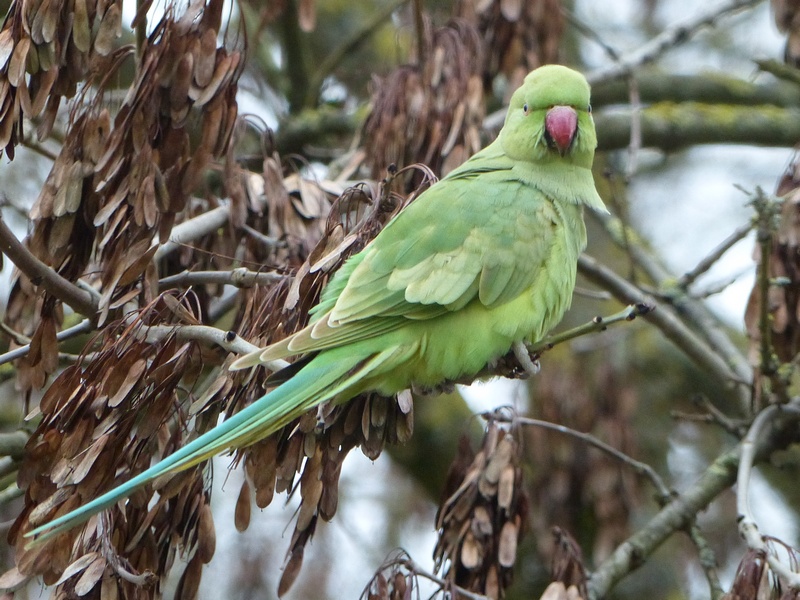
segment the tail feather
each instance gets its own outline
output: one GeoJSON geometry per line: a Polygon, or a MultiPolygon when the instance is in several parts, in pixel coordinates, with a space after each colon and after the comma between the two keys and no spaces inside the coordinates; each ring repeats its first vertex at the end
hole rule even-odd
{"type": "Polygon", "coordinates": [[[59,517],[26,533],[25,537],[35,537],[32,543],[43,542],[86,521],[94,515],[127,497],[137,489],[163,475],[184,470],[228,449],[245,447],[262,439],[314,406],[332,398],[365,376],[365,369],[358,368],[345,377],[359,362],[357,357],[341,354],[334,358],[331,352],[317,357],[292,378],[244,409],[128,481],[69,513],[59,517]]]}
{"type": "MultiPolygon", "coordinates": [[[[330,388],[328,383],[319,394],[309,394],[307,385],[303,382],[306,392],[302,398],[295,398],[290,404],[285,401],[272,402],[267,406],[261,406],[256,418],[246,419],[227,431],[216,441],[215,448],[208,450],[207,455],[212,456],[229,447],[245,447],[262,439],[271,432],[287,424],[315,406],[346,392],[353,395],[359,391],[353,391],[354,386],[377,371],[388,362],[395,365],[400,364],[413,353],[415,347],[406,348],[401,346],[394,346],[375,355],[358,366],[349,376],[342,378],[330,388]]],[[[328,360],[334,368],[333,372],[342,375],[353,368],[346,361],[328,360]]],[[[307,371],[305,367],[294,377],[275,391],[279,390],[290,383],[297,383],[307,371]]],[[[332,353],[326,353],[313,360],[310,365],[320,360],[324,361],[332,357],[332,353]]],[[[318,377],[319,373],[312,370],[311,377],[318,377]]]]}

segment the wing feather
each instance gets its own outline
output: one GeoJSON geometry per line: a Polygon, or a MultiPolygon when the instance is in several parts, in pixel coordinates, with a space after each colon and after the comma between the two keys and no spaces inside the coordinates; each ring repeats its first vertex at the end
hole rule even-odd
{"type": "MultiPolygon", "coordinates": [[[[261,360],[320,350],[383,334],[400,328],[409,320],[429,319],[477,301],[491,307],[510,301],[532,286],[546,256],[551,250],[556,212],[552,204],[542,193],[518,176],[501,160],[498,168],[490,169],[478,159],[474,169],[469,164],[480,157],[480,153],[453,174],[430,189],[397,216],[372,243],[345,264],[330,282],[313,314],[312,324],[285,341],[264,349],[261,360]],[[442,218],[444,211],[457,213],[460,218],[442,218]],[[449,223],[446,229],[438,225],[443,222],[449,223]]],[[[483,157],[493,159],[492,152],[483,157]]]]}

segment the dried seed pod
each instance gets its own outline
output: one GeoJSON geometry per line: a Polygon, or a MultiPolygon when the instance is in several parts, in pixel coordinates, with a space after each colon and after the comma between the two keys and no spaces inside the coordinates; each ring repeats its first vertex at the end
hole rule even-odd
{"type": "Polygon", "coordinates": [[[526,523],[527,497],[522,487],[522,473],[519,462],[520,455],[519,446],[510,431],[503,429],[494,421],[489,421],[480,452],[473,453],[465,437],[462,442],[449,474],[437,516],[438,539],[434,552],[435,569],[445,569],[444,578],[465,589],[494,598],[502,598],[511,581],[518,543],[526,523]]]}
{"type": "MultiPolygon", "coordinates": [[[[166,456],[183,444],[185,416],[178,400],[177,388],[183,387],[188,364],[199,359],[195,344],[178,343],[173,334],[159,342],[147,341],[138,331],[157,315],[162,324],[180,324],[187,316],[181,311],[170,309],[178,301],[193,320],[192,303],[185,295],[166,302],[156,301],[134,319],[110,325],[92,354],[59,374],[41,402],[42,421],[30,440],[17,484],[25,491],[25,507],[8,536],[11,543],[16,545],[20,573],[40,575],[55,587],[53,594],[116,594],[120,592],[107,581],[117,567],[110,564],[110,560],[123,560],[125,567],[143,573],[148,571],[167,575],[179,543],[188,550],[197,547],[196,556],[202,565],[214,554],[215,539],[202,472],[196,469],[177,474],[159,487],[157,502],[147,509],[157,489],[152,485],[138,490],[129,501],[91,519],[82,529],[69,531],[38,547],[26,548],[21,532],[70,510],[119,482],[117,474],[124,479],[149,467],[151,455],[166,456]],[[147,415],[148,419],[140,420],[136,415],[147,415]],[[102,549],[114,547],[115,553],[102,549]]],[[[184,590],[194,586],[197,579],[187,576],[184,590]]]]}
{"type": "Polygon", "coordinates": [[[361,596],[361,600],[405,600],[416,597],[419,593],[417,577],[413,569],[413,564],[404,552],[400,552],[386,561],[374,574],[372,580],[368,583],[361,596]]]}
{"type": "Polygon", "coordinates": [[[587,576],[580,547],[574,539],[564,530],[558,527],[553,527],[554,549],[551,562],[551,577],[553,581],[562,583],[566,591],[574,588],[579,598],[588,598],[587,583],[587,576]]]}
{"type": "Polygon", "coordinates": [[[456,13],[476,28],[483,41],[484,51],[484,61],[481,73],[483,81],[489,84],[498,73],[504,74],[507,81],[507,88],[509,94],[519,86],[527,73],[544,64],[559,62],[559,48],[565,24],[564,14],[560,0],[530,0],[523,2],[519,0],[459,0],[456,13]]]}
{"type": "MultiPolygon", "coordinates": [[[[464,21],[454,21],[448,25],[434,31],[427,43],[426,60],[422,67],[408,65],[398,68],[380,83],[372,101],[372,109],[364,125],[364,146],[369,166],[375,178],[381,178],[390,164],[404,166],[419,163],[425,164],[438,176],[444,175],[480,149],[480,126],[484,113],[482,86],[478,67],[480,63],[481,47],[477,32],[464,21]]],[[[419,176],[408,183],[410,190],[419,183],[419,176]]]]}

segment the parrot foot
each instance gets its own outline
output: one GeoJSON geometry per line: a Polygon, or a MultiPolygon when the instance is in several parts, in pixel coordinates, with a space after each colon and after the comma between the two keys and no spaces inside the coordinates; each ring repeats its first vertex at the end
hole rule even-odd
{"type": "Polygon", "coordinates": [[[517,341],[511,346],[515,357],[518,361],[527,375],[535,375],[539,373],[541,367],[538,360],[533,360],[525,344],[521,341],[517,341]]]}

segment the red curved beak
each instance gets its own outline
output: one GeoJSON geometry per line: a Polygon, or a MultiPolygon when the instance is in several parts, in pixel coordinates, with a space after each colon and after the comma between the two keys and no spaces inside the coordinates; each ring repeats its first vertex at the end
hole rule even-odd
{"type": "Polygon", "coordinates": [[[571,106],[555,106],[546,113],[545,120],[545,132],[549,142],[555,145],[561,155],[564,155],[570,147],[575,137],[577,130],[577,112],[571,106]]]}

